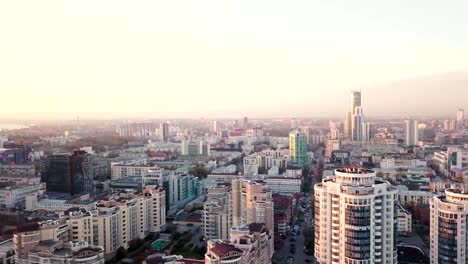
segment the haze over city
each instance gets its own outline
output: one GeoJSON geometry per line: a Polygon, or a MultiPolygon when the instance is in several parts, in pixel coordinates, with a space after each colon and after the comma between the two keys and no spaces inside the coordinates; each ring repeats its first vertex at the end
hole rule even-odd
{"type": "Polygon", "coordinates": [[[401,264],[447,264],[468,263],[468,121],[464,113],[468,108],[468,0],[150,0],[134,1],[112,0],[17,0],[0,2],[0,94],[2,110],[0,116],[0,264],[401,264]]]}
{"type": "Polygon", "coordinates": [[[83,118],[237,118],[242,116],[259,117],[342,117],[348,106],[349,90],[362,89],[367,116],[391,116],[450,115],[457,108],[468,108],[468,65],[468,22],[466,1],[351,1],[203,1],[140,1],[136,3],[125,1],[5,1],[0,4],[0,61],[2,101],[2,118],[69,119],[79,115],[83,118]]]}

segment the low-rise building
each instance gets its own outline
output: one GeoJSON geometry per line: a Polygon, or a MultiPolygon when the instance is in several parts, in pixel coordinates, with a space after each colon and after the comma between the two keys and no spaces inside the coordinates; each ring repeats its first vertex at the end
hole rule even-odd
{"type": "Polygon", "coordinates": [[[412,217],[411,213],[410,213],[400,205],[398,207],[398,233],[402,235],[407,235],[412,232],[412,217]]]}
{"type": "Polygon", "coordinates": [[[4,165],[0,164],[0,175],[4,176],[19,175],[28,175],[33,176],[31,175],[36,175],[36,170],[34,165],[33,164],[19,165],[4,165]]]}
{"type": "Polygon", "coordinates": [[[26,201],[26,197],[33,195],[37,195],[40,185],[35,184],[31,185],[14,185],[6,187],[0,189],[0,208],[5,208],[9,209],[21,207],[25,207],[26,201]]]}
{"type": "Polygon", "coordinates": [[[25,184],[30,185],[37,184],[38,186],[41,182],[41,178],[40,176],[30,175],[18,175],[14,174],[16,175],[0,175],[0,183],[14,183],[17,185],[21,185],[25,184]]]}
{"type": "Polygon", "coordinates": [[[67,210],[73,208],[77,208],[84,209],[90,211],[96,209],[96,201],[89,198],[89,195],[85,195],[80,197],[67,199],[63,198],[59,199],[49,198],[45,196],[39,197],[36,195],[30,195],[26,197],[25,208],[26,211],[31,211],[42,210],[51,212],[55,212],[59,213],[67,210]]]}
{"type": "Polygon", "coordinates": [[[61,264],[104,264],[105,262],[104,251],[102,247],[88,245],[88,243],[80,241],[65,243],[58,241],[42,241],[33,249],[29,251],[27,262],[29,264],[44,264],[48,263],[61,264]]]}
{"type": "Polygon", "coordinates": [[[205,255],[205,264],[221,264],[244,263],[267,264],[271,263],[273,252],[273,237],[263,224],[252,223],[252,224],[244,226],[231,228],[230,242],[224,242],[220,240],[212,240],[208,241],[207,253],[205,255]]]}
{"type": "Polygon", "coordinates": [[[429,204],[430,200],[437,194],[431,193],[433,192],[421,191],[402,190],[398,190],[398,200],[399,204],[404,205],[412,205],[425,204],[429,204]]]}
{"type": "Polygon", "coordinates": [[[145,177],[152,174],[160,169],[159,167],[155,165],[145,164],[113,164],[111,167],[111,179],[113,180],[117,180],[121,178],[130,177],[145,177]]]}
{"type": "Polygon", "coordinates": [[[292,220],[293,198],[290,196],[277,195],[273,195],[274,210],[275,234],[279,234],[285,236],[288,230],[289,230],[289,226],[292,220]]]}
{"type": "Polygon", "coordinates": [[[0,264],[12,264],[14,263],[14,259],[15,253],[13,247],[14,249],[14,244],[12,239],[8,239],[10,240],[1,241],[0,244],[0,264]]]}
{"type": "Polygon", "coordinates": [[[301,178],[290,178],[278,176],[276,177],[269,177],[264,179],[265,182],[267,186],[271,189],[272,193],[276,193],[286,195],[290,195],[301,192],[301,186],[302,182],[301,178]]]}

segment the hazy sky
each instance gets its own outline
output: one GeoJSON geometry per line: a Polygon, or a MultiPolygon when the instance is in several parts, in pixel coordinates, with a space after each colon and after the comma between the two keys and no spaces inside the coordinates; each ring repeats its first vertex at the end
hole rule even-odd
{"type": "Polygon", "coordinates": [[[459,107],[468,107],[468,77],[460,79],[468,69],[468,0],[436,0],[302,0],[212,0],[153,0],[149,1],[85,0],[75,1],[15,0],[0,2],[0,95],[2,106],[0,117],[127,117],[135,116],[158,117],[234,117],[247,115],[253,117],[278,116],[342,116],[349,106],[349,90],[362,88],[365,112],[369,116],[389,113],[413,115],[439,111],[449,112],[459,107]],[[448,81],[434,86],[424,77],[457,71],[456,75],[443,75],[448,81]],[[424,80],[409,87],[391,81],[417,78],[424,80]],[[435,106],[434,99],[441,99],[441,106],[435,106]],[[389,82],[397,85],[387,90],[389,82]]]}

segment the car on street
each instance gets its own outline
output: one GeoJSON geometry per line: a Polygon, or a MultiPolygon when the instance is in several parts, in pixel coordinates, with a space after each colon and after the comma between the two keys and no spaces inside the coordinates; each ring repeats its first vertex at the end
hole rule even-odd
{"type": "Polygon", "coordinates": [[[289,256],[287,259],[287,264],[293,264],[293,257],[289,256]]]}

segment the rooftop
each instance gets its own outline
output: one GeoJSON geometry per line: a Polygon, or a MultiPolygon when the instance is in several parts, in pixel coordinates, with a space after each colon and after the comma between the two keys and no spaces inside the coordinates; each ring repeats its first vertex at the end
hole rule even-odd
{"type": "Polygon", "coordinates": [[[369,174],[374,172],[375,171],[371,170],[361,167],[357,166],[348,166],[350,167],[346,167],[338,169],[336,171],[341,173],[358,174],[369,174]]]}
{"type": "Polygon", "coordinates": [[[11,238],[10,240],[2,241],[0,243],[0,254],[8,252],[13,250],[14,246],[13,240],[11,238]]]}
{"type": "Polygon", "coordinates": [[[222,242],[220,242],[216,244],[211,248],[211,252],[212,252],[216,255],[221,257],[231,252],[236,252],[242,254],[243,252],[242,250],[231,244],[226,243],[222,242]]]}

